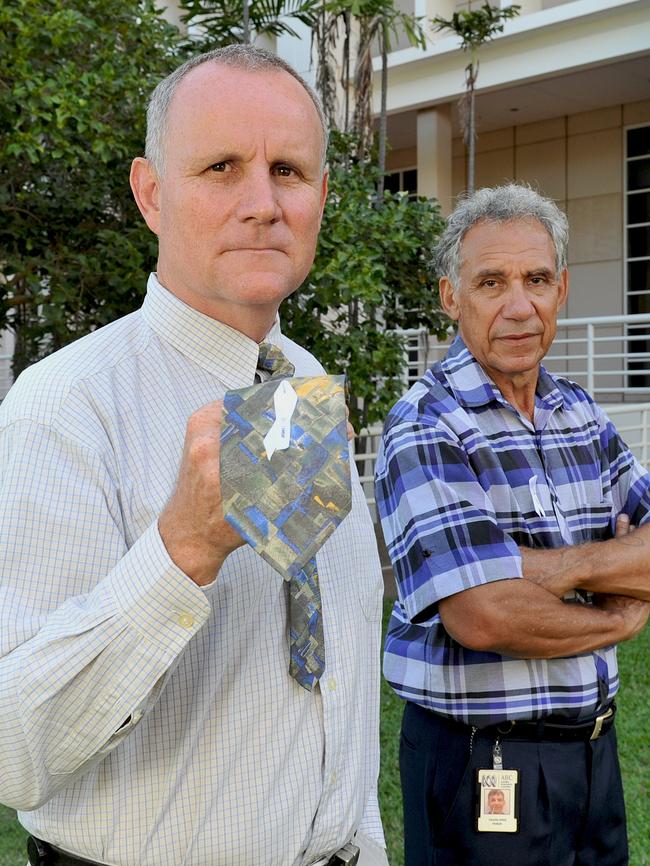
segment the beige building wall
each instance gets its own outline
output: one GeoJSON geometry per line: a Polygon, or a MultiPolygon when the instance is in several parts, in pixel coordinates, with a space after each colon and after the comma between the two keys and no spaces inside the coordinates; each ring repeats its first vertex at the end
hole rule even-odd
{"type": "MultiPolygon", "coordinates": [[[[620,105],[487,133],[477,140],[476,186],[488,186],[512,179],[529,183],[555,200],[568,216],[570,228],[569,260],[570,276],[570,293],[564,313],[565,317],[610,316],[626,314],[624,282],[624,130],[626,126],[650,121],[650,101],[620,105]]],[[[584,344],[576,341],[570,331],[559,332],[558,337],[568,340],[563,345],[567,361],[551,365],[559,372],[568,372],[575,376],[585,369],[584,344]]],[[[464,187],[465,154],[461,139],[455,139],[452,146],[454,167],[453,194],[457,195],[464,187]]],[[[620,352],[622,347],[622,326],[613,326],[605,330],[599,329],[598,336],[613,338],[603,347],[606,352],[620,352]]],[[[623,383],[622,377],[597,376],[596,386],[620,387],[623,383]]]]}
{"type": "MultiPolygon", "coordinates": [[[[485,133],[477,139],[476,186],[489,186],[513,180],[528,183],[554,199],[568,215],[571,232],[569,258],[572,286],[566,316],[575,317],[596,314],[603,316],[624,314],[623,251],[624,129],[628,126],[650,122],[650,100],[586,112],[485,133]]],[[[465,188],[465,153],[462,138],[454,138],[452,144],[452,192],[455,197],[465,188]]]]}

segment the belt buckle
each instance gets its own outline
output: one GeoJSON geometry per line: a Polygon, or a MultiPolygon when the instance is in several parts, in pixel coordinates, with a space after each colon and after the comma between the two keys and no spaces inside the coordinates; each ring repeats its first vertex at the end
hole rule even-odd
{"type": "Polygon", "coordinates": [[[27,837],[27,850],[29,862],[33,866],[47,866],[51,861],[51,850],[49,846],[41,840],[31,835],[27,837]]]}
{"type": "Polygon", "coordinates": [[[598,739],[601,733],[604,722],[608,719],[612,717],[613,713],[613,709],[610,705],[606,712],[596,717],[593,730],[590,737],[590,741],[598,739]]]}
{"type": "Polygon", "coordinates": [[[338,864],[342,864],[342,866],[354,866],[358,863],[360,852],[360,848],[352,843],[348,843],[337,851],[335,853],[329,862],[334,866],[338,866],[338,864]]]}

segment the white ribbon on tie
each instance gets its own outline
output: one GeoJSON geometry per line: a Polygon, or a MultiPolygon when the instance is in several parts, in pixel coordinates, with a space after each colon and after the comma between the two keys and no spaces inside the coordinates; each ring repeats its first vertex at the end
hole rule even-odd
{"type": "Polygon", "coordinates": [[[267,458],[270,460],[274,452],[287,449],[290,445],[291,431],[291,419],[297,403],[298,397],[288,380],[283,379],[279,384],[274,394],[274,406],[276,419],[264,438],[263,443],[266,450],[267,458]]]}

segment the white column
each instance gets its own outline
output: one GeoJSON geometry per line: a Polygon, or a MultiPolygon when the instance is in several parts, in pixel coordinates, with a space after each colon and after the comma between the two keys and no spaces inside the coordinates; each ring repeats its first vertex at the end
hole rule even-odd
{"type": "Polygon", "coordinates": [[[417,112],[417,148],[418,194],[436,198],[439,202],[443,216],[449,214],[452,207],[452,139],[451,104],[447,104],[417,112]]]}

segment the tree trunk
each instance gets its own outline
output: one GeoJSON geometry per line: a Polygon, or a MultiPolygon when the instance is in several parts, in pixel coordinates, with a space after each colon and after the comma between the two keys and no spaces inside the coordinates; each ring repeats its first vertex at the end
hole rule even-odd
{"type": "Polygon", "coordinates": [[[243,0],[242,17],[242,39],[243,43],[248,45],[251,41],[249,11],[249,0],[243,0]]]}
{"type": "Polygon", "coordinates": [[[475,101],[474,78],[470,79],[469,100],[468,149],[467,182],[467,190],[470,194],[474,192],[475,180],[475,101]]]}
{"type": "Polygon", "coordinates": [[[349,10],[345,10],[343,18],[344,22],[344,38],[343,53],[342,76],[342,85],[344,92],[344,123],[343,128],[346,133],[349,132],[350,120],[350,88],[351,84],[350,77],[350,57],[351,35],[351,19],[349,10]]]}
{"type": "Polygon", "coordinates": [[[378,185],[378,201],[382,203],[384,195],[386,164],[387,132],[387,95],[388,79],[386,25],[384,21],[378,31],[380,43],[381,57],[382,64],[381,71],[381,102],[379,124],[378,157],[379,178],[378,185]]]}

